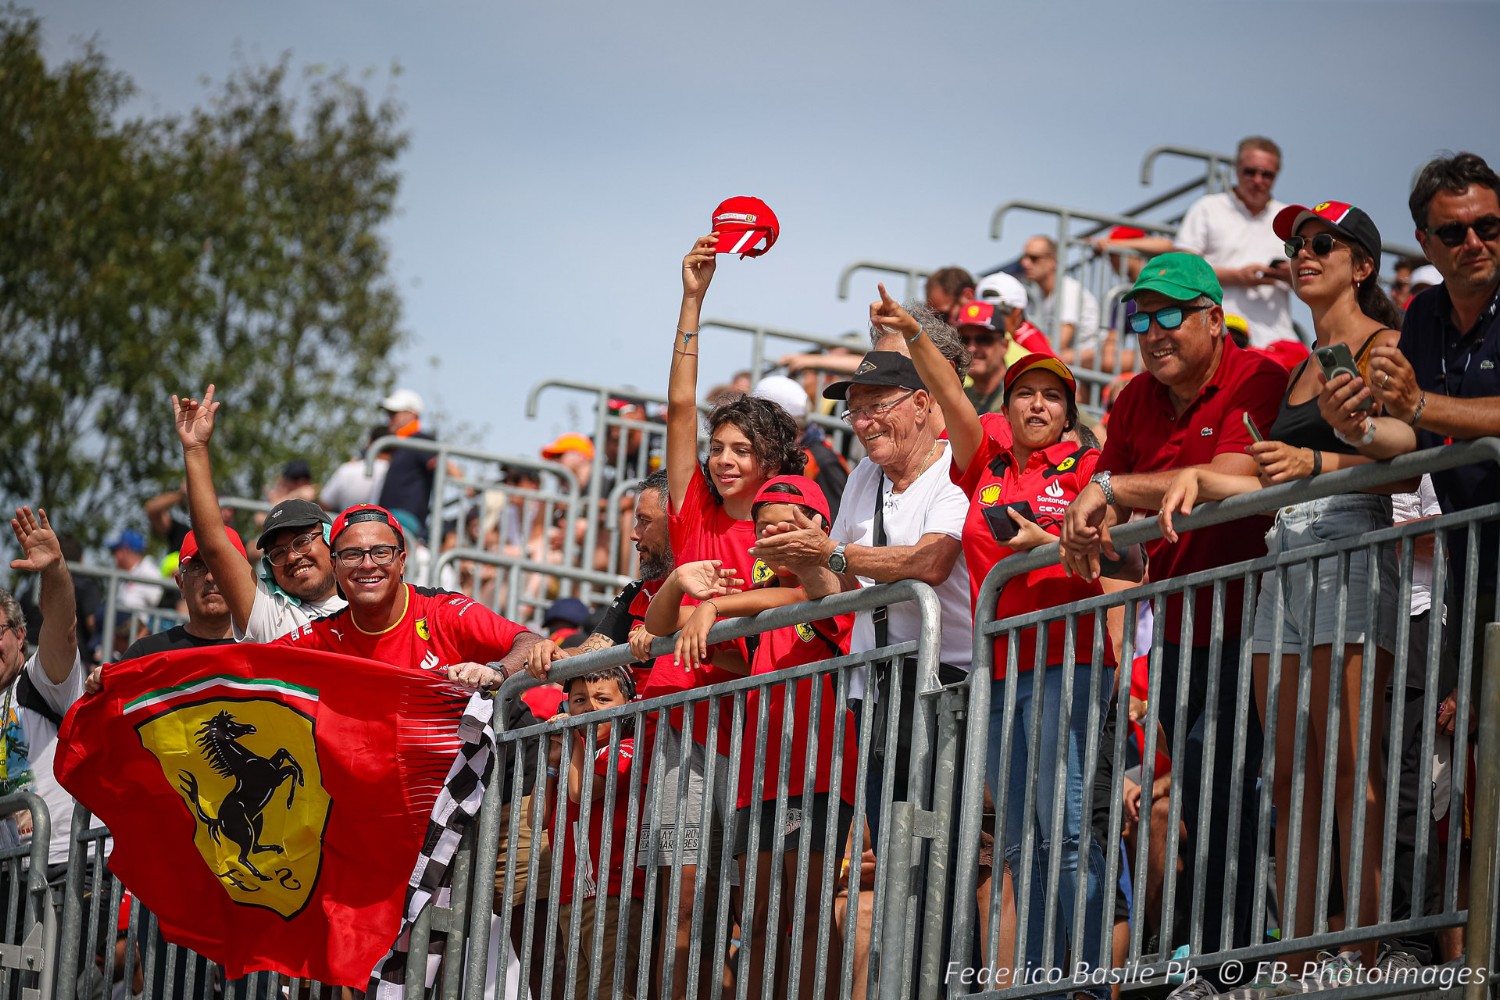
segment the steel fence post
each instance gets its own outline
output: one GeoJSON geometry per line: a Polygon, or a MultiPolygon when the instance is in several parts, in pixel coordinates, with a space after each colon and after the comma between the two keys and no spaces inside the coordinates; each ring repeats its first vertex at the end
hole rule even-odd
{"type": "Polygon", "coordinates": [[[1475,818],[1466,940],[1466,965],[1473,979],[1465,988],[1465,1000],[1479,1000],[1494,995],[1489,980],[1497,972],[1492,966],[1495,940],[1494,923],[1496,915],[1495,880],[1497,861],[1497,822],[1500,818],[1500,708],[1500,622],[1486,625],[1479,705],[1478,759],[1473,814],[1475,818]]]}

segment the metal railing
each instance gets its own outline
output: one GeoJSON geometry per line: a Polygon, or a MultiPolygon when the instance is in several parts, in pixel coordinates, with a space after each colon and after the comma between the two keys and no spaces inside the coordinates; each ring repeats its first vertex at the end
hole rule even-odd
{"type": "MultiPolygon", "coordinates": [[[[1458,905],[1459,824],[1454,824],[1437,912],[1428,912],[1422,871],[1418,867],[1410,890],[1410,914],[1393,916],[1392,881],[1385,878],[1378,901],[1378,920],[1359,926],[1359,885],[1343,885],[1347,927],[1330,931],[1330,884],[1339,879],[1332,867],[1334,782],[1315,790],[1321,797],[1315,897],[1311,902],[1276,893],[1271,794],[1290,762],[1293,787],[1290,814],[1277,811],[1276,820],[1296,831],[1310,805],[1304,802],[1303,769],[1307,766],[1312,637],[1299,646],[1280,639],[1286,609],[1279,604],[1272,623],[1276,636],[1269,663],[1298,656],[1299,703],[1292,762],[1276,760],[1277,712],[1268,713],[1265,735],[1267,754],[1263,773],[1254,754],[1250,657],[1255,584],[1265,572],[1282,582],[1284,588],[1298,571],[1332,560],[1338,582],[1334,593],[1299,592],[1296,605],[1309,622],[1317,604],[1331,599],[1337,613],[1332,645],[1344,648],[1344,635],[1361,648],[1366,662],[1376,662],[1377,619],[1409,604],[1415,542],[1422,535],[1435,535],[1433,609],[1443,609],[1449,541],[1463,531],[1500,521],[1500,503],[1420,522],[1405,523],[995,622],[989,613],[977,618],[966,735],[971,746],[989,745],[994,639],[1007,638],[1010,662],[992,690],[1004,699],[1003,731],[999,735],[1000,774],[1025,738],[1028,766],[1053,750],[1038,727],[1026,733],[1017,727],[1015,646],[1022,633],[1035,634],[1038,663],[1065,663],[1058,726],[1046,739],[1060,739],[1069,727],[1069,700],[1083,666],[1096,672],[1106,668],[1103,636],[1108,611],[1124,608],[1122,665],[1134,661],[1134,622],[1141,608],[1155,605],[1141,760],[1151,762],[1159,745],[1157,725],[1187,716],[1187,667],[1196,629],[1208,628],[1206,701],[1214,704],[1220,662],[1235,685],[1228,719],[1222,713],[1205,712],[1202,788],[1185,787],[1178,766],[1187,766],[1186,722],[1167,735],[1172,766],[1165,839],[1165,858],[1178,858],[1180,846],[1188,850],[1188,885],[1179,886],[1171,863],[1155,876],[1161,879],[1161,910],[1147,912],[1142,885],[1152,877],[1148,856],[1152,810],[1142,805],[1131,881],[1130,942],[1124,962],[1137,982],[1160,982],[1170,971],[1232,969],[1226,989],[1240,985],[1245,968],[1325,948],[1462,926],[1471,934],[1466,961],[1470,970],[1489,969],[1494,899],[1489,884],[1498,817],[1492,797],[1475,801],[1469,909],[1458,905]],[[1180,664],[1167,661],[1163,656],[1165,604],[1172,597],[1210,596],[1213,608],[1209,621],[1183,611],[1180,664]],[[1373,562],[1400,546],[1397,594],[1381,594],[1378,575],[1369,593],[1350,595],[1349,570],[1353,560],[1373,562]],[[1243,797],[1254,803],[1254,844],[1239,841],[1233,805],[1243,797]],[[1066,641],[1061,656],[1045,653],[1047,625],[1066,622],[1066,641]],[[1370,624],[1363,636],[1345,632],[1346,615],[1364,605],[1370,624]],[[1079,625],[1091,621],[1096,639],[1093,649],[1072,647],[1079,625]],[[1145,947],[1145,920],[1157,916],[1162,942],[1156,949],[1145,947]],[[1295,916],[1313,908],[1315,926],[1310,934],[1295,935],[1295,916]],[[1254,863],[1250,899],[1235,899],[1248,874],[1237,867],[1254,863]],[[1221,772],[1215,778],[1215,753],[1229,755],[1230,785],[1221,772]],[[1210,843],[1227,837],[1215,861],[1228,867],[1209,870],[1210,843]],[[1169,709],[1161,708],[1164,678],[1177,690],[1169,709]],[[1247,595],[1241,609],[1230,594],[1234,584],[1243,584],[1247,595]],[[1189,957],[1174,956],[1173,923],[1189,957]],[[1280,919],[1279,940],[1266,940],[1272,921],[1280,919]],[[1180,822],[1203,834],[1184,842],[1180,822]],[[1210,937],[1204,929],[1222,921],[1222,935],[1210,937]],[[1215,888],[1222,875],[1230,881],[1222,896],[1215,888]],[[1237,921],[1248,909],[1250,925],[1237,921]]],[[[1188,518],[1178,519],[1178,532],[1200,530],[1287,506],[1402,481],[1413,476],[1500,457],[1500,440],[1446,447],[1255,492],[1205,507],[1188,518]]],[[[1089,704],[1082,768],[1084,824],[1078,850],[1086,856],[1097,842],[1107,860],[1099,903],[1104,916],[1112,915],[1122,862],[1122,803],[1129,699],[1119,697],[1114,711],[1115,740],[1102,746],[1101,705],[1089,704]],[[1102,755],[1112,754],[1107,773],[1108,822],[1096,831],[1089,824],[1096,771],[1102,755]]],[[[1458,638],[1457,718],[1467,719],[1476,621],[1495,620],[1495,608],[1477,606],[1480,531],[1468,530],[1464,553],[1463,602],[1448,604],[1448,625],[1442,625],[1441,613],[1431,617],[1423,681],[1429,697],[1439,698],[1438,665],[1442,644],[1458,638]]],[[[1060,852],[1052,852],[1046,878],[1045,913],[1017,921],[1016,955],[1024,955],[1028,927],[1041,927],[1047,955],[1071,932],[1071,941],[1085,928],[1084,879],[1070,897],[1059,899],[1060,852]]],[[[972,898],[977,879],[977,845],[984,802],[984,780],[973,771],[965,777],[958,840],[956,902],[972,898]]],[[[1394,871],[1399,763],[1386,773],[1382,841],[1376,845],[1354,836],[1348,871],[1376,864],[1387,876],[1394,871]]],[[[989,571],[979,595],[978,608],[995,608],[996,597],[1009,581],[1058,562],[1055,547],[1009,558],[989,571]]],[[[1382,732],[1373,728],[1372,706],[1385,692],[1374,688],[1376,671],[1362,676],[1356,759],[1352,764],[1358,782],[1374,770],[1370,750],[1382,732]]],[[[1026,900],[1043,836],[1029,824],[1021,848],[1014,898],[1026,900]]],[[[1410,679],[1408,617],[1397,612],[1393,683],[1399,693],[1410,679]]],[[[1467,727],[1460,725],[1455,735],[1451,809],[1462,811],[1466,778],[1460,774],[1469,742],[1467,727]]],[[[1428,824],[1419,821],[1431,813],[1431,789],[1422,782],[1417,801],[1416,858],[1425,858],[1432,841],[1428,824]]],[[[1154,520],[1118,527],[1112,534],[1116,548],[1141,543],[1160,536],[1154,520]]],[[[1483,700],[1494,697],[1500,674],[1500,630],[1492,629],[1483,700]]],[[[992,988],[985,996],[1025,998],[1057,991],[1055,982],[992,988]]],[[[953,947],[965,955],[974,938],[973,913],[959,906],[953,947]]],[[[1418,761],[1433,759],[1436,712],[1428,712],[1420,727],[1418,761]]],[[[1491,750],[1479,753],[1478,789],[1497,781],[1500,757],[1491,750]]],[[[1301,860],[1291,839],[1290,856],[1281,860],[1280,877],[1295,888],[1301,860]]],[[[1120,967],[1107,952],[1073,959],[1107,971],[1120,967]]],[[[1329,774],[1352,763],[1338,758],[1332,738],[1323,765],[1329,774]]],[[[1339,698],[1329,696],[1327,732],[1338,732],[1339,698]]],[[[1365,796],[1356,795],[1351,826],[1363,829],[1365,796]]],[[[1050,816],[1050,843],[1060,844],[1063,811],[1050,816]]],[[[1271,670],[1265,702],[1275,706],[1280,673],[1271,670]]],[[[1004,788],[993,789],[997,818],[1007,811],[1004,788]]],[[[981,950],[994,963],[998,941],[994,932],[981,950]]],[[[1390,731],[1403,722],[1398,706],[1390,731]]],[[[950,996],[974,991],[950,986],[950,996]]]]}
{"type": "MultiPolygon", "coordinates": [[[[100,579],[104,593],[103,614],[95,629],[105,661],[115,660],[135,638],[167,629],[186,621],[186,616],[178,612],[175,607],[125,607],[119,601],[119,586],[124,583],[138,584],[160,589],[163,594],[179,596],[180,590],[172,578],[123,571],[113,567],[98,567],[69,562],[68,568],[71,575],[100,579]],[[124,644],[120,644],[120,628],[125,628],[124,644]],[[124,621],[116,621],[123,615],[124,621]]],[[[77,613],[81,617],[96,609],[78,608],[77,613]]]]}
{"type": "Polygon", "coordinates": [[[51,838],[51,821],[45,802],[31,791],[23,790],[0,796],[0,821],[8,825],[13,835],[10,817],[20,810],[29,810],[32,818],[31,842],[0,849],[0,901],[5,907],[0,923],[5,935],[0,940],[0,992],[27,1000],[51,1000],[58,977],[58,921],[47,879],[48,850],[51,838]]]}

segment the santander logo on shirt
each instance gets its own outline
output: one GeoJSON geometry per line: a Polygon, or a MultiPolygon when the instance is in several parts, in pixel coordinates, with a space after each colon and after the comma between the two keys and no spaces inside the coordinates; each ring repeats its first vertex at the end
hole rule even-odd
{"type": "Polygon", "coordinates": [[[1068,506],[1068,501],[1064,499],[1065,491],[1060,481],[1054,480],[1049,483],[1035,496],[1035,507],[1038,514],[1057,516],[1064,515],[1068,506]]]}

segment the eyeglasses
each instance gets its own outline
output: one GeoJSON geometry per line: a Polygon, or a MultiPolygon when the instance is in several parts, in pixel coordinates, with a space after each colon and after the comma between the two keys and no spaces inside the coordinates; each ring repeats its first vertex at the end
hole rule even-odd
{"type": "Polygon", "coordinates": [[[1033,254],[1029,253],[1024,253],[1021,257],[1021,261],[1034,262],[1050,258],[1054,255],[1050,253],[1033,254]]]}
{"type": "Polygon", "coordinates": [[[1189,306],[1173,305],[1151,312],[1139,310],[1129,316],[1128,322],[1130,329],[1137,334],[1146,334],[1150,328],[1153,320],[1160,329],[1171,330],[1181,326],[1187,314],[1211,308],[1206,305],[1189,306]]]}
{"type": "Polygon", "coordinates": [[[917,390],[913,389],[892,400],[863,407],[846,409],[840,416],[846,423],[853,424],[856,420],[865,419],[872,419],[882,416],[901,403],[913,396],[917,390]]]}
{"type": "Polygon", "coordinates": [[[1447,247],[1456,248],[1466,241],[1468,232],[1471,228],[1482,242],[1491,242],[1500,236],[1500,217],[1493,215],[1486,215],[1470,222],[1456,221],[1436,227],[1431,227],[1426,230],[1429,234],[1435,236],[1447,247]]]}
{"type": "Polygon", "coordinates": [[[1284,243],[1284,250],[1288,258],[1295,258],[1304,247],[1310,247],[1313,254],[1319,257],[1326,257],[1331,253],[1335,245],[1339,245],[1344,242],[1337,239],[1327,232],[1320,232],[1310,238],[1297,235],[1288,238],[1284,243]]]}
{"type": "Polygon", "coordinates": [[[961,335],[961,339],[966,346],[971,347],[978,345],[987,347],[992,346],[998,341],[997,335],[991,332],[986,332],[975,335],[961,335]]]}
{"type": "Polygon", "coordinates": [[[194,578],[206,576],[210,569],[202,559],[190,559],[189,561],[180,564],[179,571],[185,578],[194,578]]]}
{"type": "Polygon", "coordinates": [[[1252,178],[1263,178],[1268,181],[1274,181],[1277,176],[1277,171],[1245,166],[1240,166],[1238,169],[1240,174],[1252,178]]]}
{"type": "Polygon", "coordinates": [[[367,557],[377,566],[383,566],[391,564],[400,550],[400,546],[385,544],[364,548],[351,547],[338,550],[334,555],[342,566],[352,569],[362,565],[367,557]]]}
{"type": "Polygon", "coordinates": [[[288,544],[278,546],[269,550],[264,554],[272,566],[281,566],[292,552],[305,555],[311,550],[314,540],[321,537],[321,531],[303,533],[292,538],[288,544]]]}

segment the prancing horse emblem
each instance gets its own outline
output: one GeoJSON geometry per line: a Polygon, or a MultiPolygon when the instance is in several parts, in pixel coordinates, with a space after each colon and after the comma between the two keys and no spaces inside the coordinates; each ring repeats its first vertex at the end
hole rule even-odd
{"type": "MultiPolygon", "coordinates": [[[[257,732],[255,725],[238,721],[226,709],[211,717],[197,731],[197,744],[202,755],[217,774],[234,781],[234,786],[219,804],[217,817],[208,816],[200,800],[197,777],[187,770],[178,771],[181,788],[216,844],[224,836],[239,847],[238,860],[245,870],[261,881],[270,881],[272,877],[261,872],[250,859],[250,854],[267,852],[285,854],[284,845],[260,843],[265,809],[282,784],[290,779],[286,802],[288,810],[292,807],[297,787],[305,785],[303,769],[287,749],[281,747],[269,758],[262,757],[241,745],[240,740],[257,732]]],[[[219,874],[221,878],[233,875],[227,872],[219,874]]]]}

